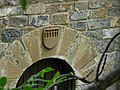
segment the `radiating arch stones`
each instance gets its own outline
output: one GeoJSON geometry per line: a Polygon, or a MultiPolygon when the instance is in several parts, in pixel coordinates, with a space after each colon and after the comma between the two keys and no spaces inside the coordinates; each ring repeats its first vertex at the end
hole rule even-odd
{"type": "MultiPolygon", "coordinates": [[[[13,81],[17,81],[17,80],[26,68],[28,67],[35,62],[36,62],[39,60],[46,58],[55,57],[60,58],[64,58],[64,59],[70,66],[74,68],[74,70],[79,71],[86,65],[91,61],[97,56],[97,52],[95,46],[90,42],[88,38],[81,34],[80,33],[80,32],[63,26],[51,25],[49,26],[41,27],[34,30],[30,32],[25,35],[19,40],[14,41],[5,51],[5,53],[3,57],[0,60],[5,62],[1,63],[0,62],[0,69],[2,69],[6,72],[5,73],[9,80],[13,81]],[[43,32],[44,30],[48,30],[49,31],[46,35],[48,34],[51,37],[47,38],[45,43],[47,44],[48,48],[44,46],[43,32]],[[52,48],[49,48],[49,44],[51,45],[52,48]],[[54,35],[58,35],[57,39],[54,35]],[[56,30],[60,31],[56,33],[55,30],[56,30]],[[3,67],[1,67],[2,65],[6,65],[3,67]],[[56,40],[54,45],[54,41],[55,40],[56,40]],[[53,48],[52,45],[53,45],[55,46],[53,48]]],[[[13,86],[15,86],[14,84],[13,86]]]]}

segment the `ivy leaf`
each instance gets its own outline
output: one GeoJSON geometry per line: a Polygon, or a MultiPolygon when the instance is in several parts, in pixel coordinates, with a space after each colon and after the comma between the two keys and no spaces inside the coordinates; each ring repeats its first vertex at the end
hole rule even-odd
{"type": "Polygon", "coordinates": [[[29,86],[24,86],[23,90],[35,90],[29,86]]]}
{"type": "Polygon", "coordinates": [[[41,87],[37,88],[33,90],[45,90],[41,87]]]}
{"type": "Polygon", "coordinates": [[[12,88],[14,89],[10,89],[13,90],[19,90],[16,88],[12,88]]]}
{"type": "Polygon", "coordinates": [[[5,77],[1,77],[0,80],[0,86],[3,87],[7,84],[7,78],[5,77]]]}
{"type": "Polygon", "coordinates": [[[46,84],[45,88],[49,88],[53,83],[56,78],[60,76],[60,72],[58,70],[56,73],[50,81],[48,81],[47,86],[46,84]]]}
{"type": "Polygon", "coordinates": [[[20,4],[21,4],[23,10],[26,10],[27,8],[28,0],[20,0],[20,4]]]}
{"type": "Polygon", "coordinates": [[[50,67],[48,67],[40,71],[37,75],[39,77],[45,78],[44,77],[46,72],[47,73],[53,71],[54,69],[50,67]]]}
{"type": "Polygon", "coordinates": [[[4,88],[0,86],[0,90],[4,90],[4,88]]]}

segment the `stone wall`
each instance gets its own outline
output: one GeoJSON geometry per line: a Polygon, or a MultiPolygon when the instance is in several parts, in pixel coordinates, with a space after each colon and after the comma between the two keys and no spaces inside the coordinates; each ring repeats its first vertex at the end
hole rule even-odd
{"type": "MultiPolygon", "coordinates": [[[[14,40],[19,39],[23,36],[30,32],[35,30],[37,28],[49,25],[62,25],[69,28],[74,29],[78,32],[82,34],[87,36],[96,47],[99,54],[100,55],[102,54],[107,44],[114,35],[118,32],[120,32],[120,1],[118,0],[28,0],[29,3],[26,11],[22,11],[19,0],[0,0],[0,59],[4,54],[4,50],[5,50],[12,44],[14,40]]],[[[104,73],[103,74],[110,71],[114,66],[115,61],[120,59],[120,40],[118,37],[112,44],[109,49],[107,53],[108,53],[108,58],[104,73]]],[[[94,59],[92,62],[90,62],[88,66],[85,66],[81,74],[83,76],[89,73],[90,69],[95,67],[88,67],[94,63],[94,59]]],[[[93,78],[87,78],[91,80],[93,78]]],[[[98,56],[98,60],[99,58],[101,56],[98,56]]],[[[2,69],[1,72],[3,72],[2,69]]]]}

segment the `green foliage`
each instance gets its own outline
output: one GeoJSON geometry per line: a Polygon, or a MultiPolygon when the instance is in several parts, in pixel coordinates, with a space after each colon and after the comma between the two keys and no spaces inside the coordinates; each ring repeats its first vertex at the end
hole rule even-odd
{"type": "MultiPolygon", "coordinates": [[[[12,90],[48,90],[53,86],[56,84],[58,84],[64,80],[65,79],[66,79],[68,74],[64,75],[60,75],[60,73],[58,70],[50,80],[46,80],[44,79],[46,74],[50,72],[54,71],[54,69],[50,67],[48,67],[42,70],[36,74],[32,76],[24,83],[22,83],[24,84],[19,87],[11,89],[12,90]],[[37,84],[38,81],[41,82],[47,83],[45,85],[38,83],[37,84]],[[36,86],[39,88],[32,88],[36,86]]],[[[7,78],[5,77],[1,77],[0,80],[0,90],[5,90],[4,86],[7,84],[7,78]]]]}
{"type": "Polygon", "coordinates": [[[44,78],[46,72],[47,73],[53,71],[54,69],[50,67],[48,67],[40,71],[37,75],[38,76],[44,78]]]}
{"type": "Polygon", "coordinates": [[[5,77],[1,77],[0,80],[0,87],[3,88],[7,83],[7,78],[5,77]]]}
{"type": "Polygon", "coordinates": [[[20,4],[21,4],[23,10],[26,10],[27,9],[28,1],[29,0],[20,0],[20,4]]]}

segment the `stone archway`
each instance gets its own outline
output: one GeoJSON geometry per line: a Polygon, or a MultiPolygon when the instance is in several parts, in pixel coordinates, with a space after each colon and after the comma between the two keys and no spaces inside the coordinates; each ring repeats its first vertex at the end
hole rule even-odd
{"type": "MultiPolygon", "coordinates": [[[[65,60],[57,58],[45,58],[41,60],[38,60],[38,61],[34,63],[26,69],[20,77],[16,86],[17,87],[21,86],[21,85],[27,81],[31,76],[36,74],[40,71],[46,68],[46,67],[50,67],[54,69],[54,71],[47,73],[46,73],[44,78],[45,80],[49,80],[52,79],[56,72],[59,71],[61,75],[63,74],[67,74],[72,72],[73,74],[74,72],[74,70],[72,68],[65,60]]],[[[65,82],[64,82],[60,84],[57,86],[57,90],[75,90],[75,80],[70,80],[65,82]]],[[[36,83],[44,85],[46,85],[46,83],[44,82],[39,81],[37,82],[36,83]]],[[[54,87],[53,87],[49,90],[54,90],[54,87]]],[[[38,86],[33,87],[35,88],[38,86]]]]}
{"type": "Polygon", "coordinates": [[[57,26],[49,25],[51,26],[47,26],[39,28],[36,29],[23,36],[21,39],[17,40],[16,40],[4,51],[4,55],[0,58],[1,62],[0,63],[0,67],[1,71],[3,71],[8,78],[8,80],[10,87],[15,87],[17,81],[27,67],[41,59],[55,57],[60,58],[64,58],[64,59],[70,66],[74,68],[75,72],[77,72],[77,76],[81,74],[78,72],[82,71],[83,66],[84,67],[90,62],[96,58],[97,54],[96,48],[94,46],[89,40],[89,39],[81,34],[77,31],[63,26],[57,26]],[[53,37],[54,35],[54,39],[47,39],[44,37],[52,37],[51,34],[48,34],[48,36],[45,36],[44,33],[49,31],[55,31],[53,37]],[[50,43],[50,47],[49,45],[50,43]]]}

